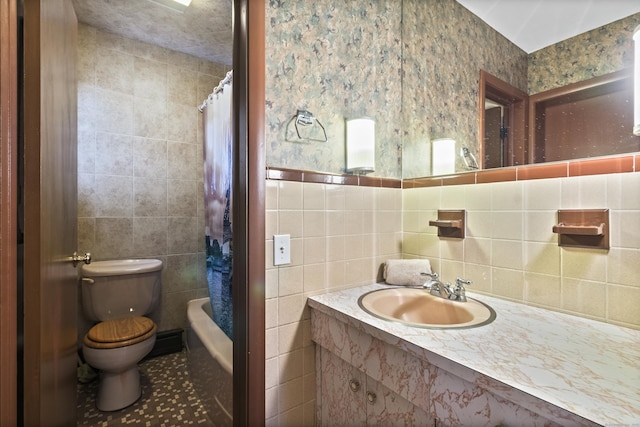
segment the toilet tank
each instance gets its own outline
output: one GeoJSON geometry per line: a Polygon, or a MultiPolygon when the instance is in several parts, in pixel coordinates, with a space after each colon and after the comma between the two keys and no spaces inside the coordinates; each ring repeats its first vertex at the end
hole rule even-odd
{"type": "Polygon", "coordinates": [[[81,266],[81,289],[83,309],[88,320],[103,321],[112,319],[147,315],[157,307],[160,298],[162,261],[155,259],[129,259],[125,260],[97,261],[81,266]]]}

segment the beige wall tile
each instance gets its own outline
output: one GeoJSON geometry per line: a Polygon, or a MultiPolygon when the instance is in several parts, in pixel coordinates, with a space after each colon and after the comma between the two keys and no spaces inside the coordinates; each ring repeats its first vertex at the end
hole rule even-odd
{"type": "Polygon", "coordinates": [[[297,266],[295,267],[283,267],[279,268],[279,289],[278,296],[282,297],[290,295],[303,293],[303,266],[297,266]]]}
{"type": "Polygon", "coordinates": [[[484,265],[490,265],[491,259],[491,246],[492,242],[491,239],[479,238],[466,238],[464,244],[464,252],[463,256],[465,261],[470,263],[484,265]]]}
{"type": "Polygon", "coordinates": [[[600,251],[568,248],[563,248],[561,251],[561,265],[563,277],[596,281],[605,281],[607,270],[607,254],[600,251]]]}
{"type": "Polygon", "coordinates": [[[325,263],[319,264],[308,264],[304,265],[303,270],[303,289],[305,293],[316,293],[325,289],[326,285],[325,274],[325,263]]]}
{"type": "MultiPolygon", "coordinates": [[[[112,50],[106,55],[92,55],[93,60],[91,65],[95,67],[93,73],[95,77],[95,84],[104,89],[124,93],[133,93],[134,81],[131,77],[135,74],[134,67],[135,57],[127,53],[112,50]]],[[[83,53],[82,57],[87,61],[91,61],[87,59],[88,53],[83,53]]],[[[85,67],[89,64],[82,62],[85,67]]],[[[89,72],[84,68],[84,72],[89,72]]]]}
{"type": "Polygon", "coordinates": [[[620,211],[610,211],[610,240],[611,246],[616,247],[636,249],[640,248],[640,221],[637,219],[640,218],[640,211],[631,211],[624,210],[620,211]]]}
{"type": "Polygon", "coordinates": [[[95,164],[95,173],[100,174],[126,176],[133,176],[133,164],[132,137],[124,135],[114,134],[101,132],[97,132],[95,138],[95,154],[97,161],[95,164]]]}
{"type": "Polygon", "coordinates": [[[606,177],[595,175],[597,176],[589,176],[566,178],[561,180],[562,191],[561,206],[562,209],[579,209],[602,208],[607,207],[607,184],[606,177]]]}
{"type": "MultiPolygon", "coordinates": [[[[493,214],[489,211],[468,211],[466,218],[467,227],[466,231],[470,237],[492,237],[493,224],[492,221],[493,214]]],[[[437,215],[434,211],[432,219],[437,219],[437,215]]],[[[436,227],[429,227],[433,230],[436,227]]]]}
{"type": "Polygon", "coordinates": [[[278,184],[279,189],[278,196],[278,208],[281,210],[299,210],[303,209],[303,184],[298,182],[293,182],[283,181],[278,184]]]}
{"type": "Polygon", "coordinates": [[[607,190],[607,205],[610,209],[627,210],[640,210],[640,191],[636,191],[640,186],[640,174],[636,173],[624,173],[622,174],[614,174],[606,176],[607,190]]]}
{"type": "Polygon", "coordinates": [[[127,94],[96,88],[95,91],[95,114],[94,119],[96,130],[101,131],[123,134],[132,135],[133,128],[134,98],[131,94],[127,94]]]}
{"type": "Polygon", "coordinates": [[[606,317],[607,296],[606,295],[606,284],[601,282],[596,282],[566,278],[562,278],[562,308],[577,313],[602,319],[606,317]]]}
{"type": "Polygon", "coordinates": [[[166,185],[167,215],[171,217],[196,217],[197,213],[197,204],[196,199],[199,195],[202,197],[201,193],[196,186],[196,181],[188,180],[180,180],[168,179],[166,185]]]}
{"type": "Polygon", "coordinates": [[[492,294],[509,299],[520,301],[523,301],[524,297],[524,273],[519,270],[513,270],[498,268],[492,268],[492,294]]]}
{"type": "Polygon", "coordinates": [[[306,210],[325,210],[325,186],[321,184],[305,184],[303,187],[303,208],[306,210]]]}
{"type": "Polygon", "coordinates": [[[492,229],[491,238],[498,239],[517,240],[521,241],[523,238],[523,217],[521,211],[513,212],[494,211],[491,216],[492,229]]]}
{"type": "Polygon", "coordinates": [[[523,205],[523,182],[499,182],[501,183],[489,184],[491,187],[491,196],[492,204],[491,206],[493,211],[499,211],[503,210],[510,211],[517,211],[522,209],[523,205]]]}
{"type": "Polygon", "coordinates": [[[167,252],[167,219],[164,217],[151,217],[147,218],[134,218],[133,223],[133,249],[137,257],[149,257],[165,255],[167,252]]]}
{"type": "Polygon", "coordinates": [[[532,180],[523,182],[525,195],[524,204],[524,209],[532,211],[558,209],[556,208],[560,205],[562,181],[561,179],[543,179],[539,180],[532,180]]]}
{"type": "Polygon", "coordinates": [[[181,179],[194,180],[200,178],[195,176],[195,171],[192,165],[195,164],[197,147],[191,144],[172,142],[167,142],[167,177],[171,179],[181,179]]]}
{"type": "Polygon", "coordinates": [[[552,243],[557,243],[557,234],[552,232],[553,225],[557,224],[557,210],[551,211],[524,211],[524,240],[529,241],[552,243]]]}
{"type": "Polygon", "coordinates": [[[613,285],[607,285],[607,307],[608,319],[615,322],[622,322],[636,326],[640,325],[640,309],[640,287],[623,286],[613,285]]]}
{"type": "Polygon", "coordinates": [[[278,188],[279,186],[277,181],[267,180],[265,184],[265,208],[268,210],[274,210],[278,209],[278,188]]]}
{"type": "Polygon", "coordinates": [[[561,282],[559,276],[547,275],[525,272],[525,281],[526,291],[524,297],[525,301],[529,303],[550,307],[559,308],[561,307],[561,282]]]}
{"type": "Polygon", "coordinates": [[[524,246],[525,260],[524,269],[529,272],[560,276],[560,252],[559,247],[555,244],[551,244],[532,242],[525,242],[524,246]]]}
{"type": "Polygon", "coordinates": [[[522,270],[523,266],[522,242],[513,240],[492,240],[492,250],[491,261],[493,266],[518,270],[522,270]]]}
{"type": "MultiPolygon", "coordinates": [[[[188,106],[172,102],[167,102],[166,107],[166,122],[171,124],[167,126],[166,133],[167,140],[182,142],[192,144],[197,144],[198,126],[198,115],[200,114],[195,106],[188,106]]],[[[197,147],[201,150],[201,145],[197,147]]]]}
{"type": "Polygon", "coordinates": [[[622,284],[640,288],[640,281],[638,280],[640,276],[640,249],[612,248],[609,252],[607,259],[606,279],[609,283],[622,284]]]}
{"type": "Polygon", "coordinates": [[[133,178],[107,175],[100,175],[96,177],[95,188],[95,215],[98,217],[132,217],[133,209],[133,178]]]}
{"type": "Polygon", "coordinates": [[[325,228],[325,211],[317,210],[305,210],[303,213],[303,235],[305,238],[310,237],[318,237],[326,235],[325,228]]]}
{"type": "Polygon", "coordinates": [[[345,191],[344,186],[340,185],[325,185],[325,205],[327,210],[330,211],[334,210],[343,211],[345,208],[345,191]]]}
{"type": "Polygon", "coordinates": [[[278,234],[289,234],[293,238],[303,238],[303,211],[299,210],[280,210],[278,214],[278,234]]]}
{"type": "Polygon", "coordinates": [[[470,211],[487,210],[491,210],[491,193],[492,185],[465,185],[465,209],[470,211]]]}
{"type": "Polygon", "coordinates": [[[138,177],[159,178],[167,178],[167,144],[165,140],[150,139],[138,137],[133,139],[134,176],[138,177]]]}

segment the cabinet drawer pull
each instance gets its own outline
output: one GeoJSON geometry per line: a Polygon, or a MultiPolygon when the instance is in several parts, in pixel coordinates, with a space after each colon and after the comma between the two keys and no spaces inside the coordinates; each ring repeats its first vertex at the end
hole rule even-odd
{"type": "Polygon", "coordinates": [[[351,379],[349,382],[349,386],[351,390],[351,391],[356,392],[360,390],[360,385],[359,381],[355,379],[351,379]]]}
{"type": "Polygon", "coordinates": [[[373,405],[375,402],[377,398],[376,394],[372,392],[367,392],[367,400],[369,404],[373,405]]]}

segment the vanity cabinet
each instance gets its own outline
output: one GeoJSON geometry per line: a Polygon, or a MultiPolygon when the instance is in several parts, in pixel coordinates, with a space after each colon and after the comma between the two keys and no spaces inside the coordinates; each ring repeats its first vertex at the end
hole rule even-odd
{"type": "MultiPolygon", "coordinates": [[[[358,326],[311,308],[311,336],[316,345],[317,420],[319,426],[422,426],[452,427],[459,426],[513,426],[550,427],[564,425],[593,425],[588,423],[575,422],[566,411],[551,411],[559,419],[567,419],[566,423],[555,422],[512,401],[518,393],[502,385],[492,390],[487,389],[486,381],[481,377],[467,370],[465,379],[449,371],[447,367],[458,369],[452,361],[440,360],[424,351],[408,351],[401,339],[390,337],[384,341],[369,334],[358,326]]],[[[530,407],[538,407],[537,402],[530,407]]]]}
{"type": "Polygon", "coordinates": [[[402,397],[356,368],[348,364],[338,357],[322,347],[318,347],[317,358],[320,373],[317,378],[318,394],[318,425],[330,427],[337,426],[390,426],[394,425],[415,426],[435,426],[435,421],[427,412],[402,397]]]}

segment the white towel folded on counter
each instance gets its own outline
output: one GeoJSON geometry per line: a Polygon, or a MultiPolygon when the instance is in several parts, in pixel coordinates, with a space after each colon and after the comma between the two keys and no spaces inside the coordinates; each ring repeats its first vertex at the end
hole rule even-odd
{"type": "Polygon", "coordinates": [[[384,267],[383,276],[387,284],[406,286],[420,286],[427,282],[428,278],[420,274],[423,273],[432,273],[432,272],[429,260],[425,259],[391,259],[386,262],[384,267]]]}

